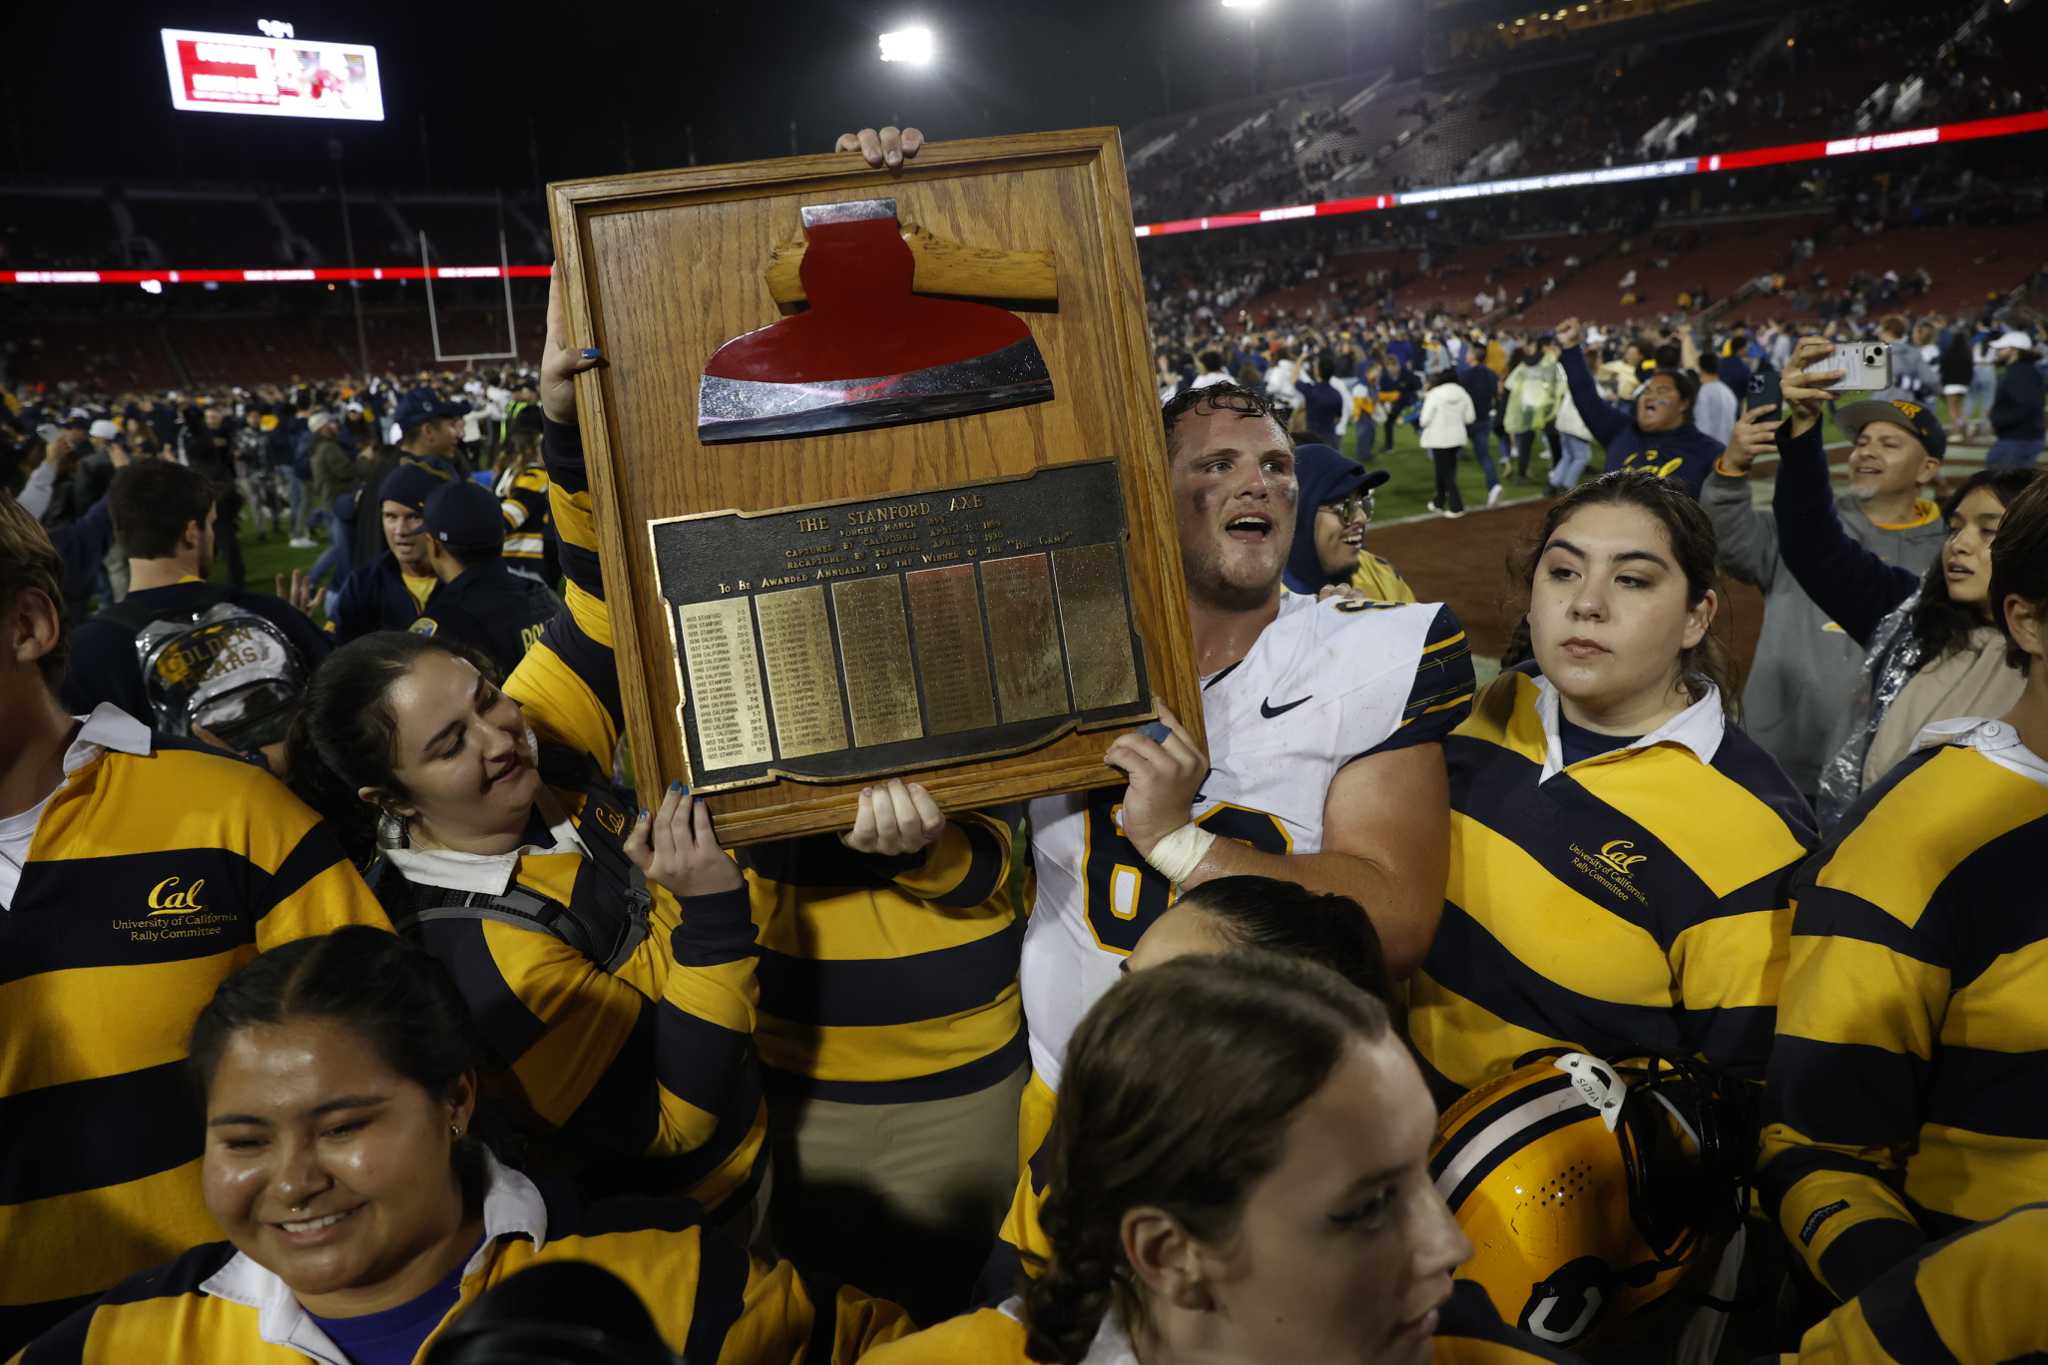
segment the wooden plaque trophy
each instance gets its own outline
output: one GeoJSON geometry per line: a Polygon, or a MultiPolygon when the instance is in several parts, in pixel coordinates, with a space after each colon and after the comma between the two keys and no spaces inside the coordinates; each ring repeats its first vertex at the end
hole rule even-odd
{"type": "Polygon", "coordinates": [[[550,215],[573,329],[602,348],[609,366],[582,381],[580,404],[631,748],[644,786],[679,778],[710,800],[721,842],[731,845],[851,827],[861,786],[891,774],[916,779],[953,810],[1121,781],[1100,759],[1114,735],[1153,719],[1162,701],[1200,735],[1201,715],[1126,181],[1114,128],[929,144],[899,172],[875,171],[847,152],[554,184],[550,215]]]}

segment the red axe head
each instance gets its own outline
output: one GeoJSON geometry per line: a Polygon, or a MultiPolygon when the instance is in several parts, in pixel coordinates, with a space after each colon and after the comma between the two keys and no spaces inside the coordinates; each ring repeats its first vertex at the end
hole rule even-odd
{"type": "Polygon", "coordinates": [[[867,428],[970,413],[1049,399],[1053,389],[1042,358],[1023,321],[1002,309],[968,302],[923,297],[912,292],[916,262],[901,236],[894,200],[882,199],[803,208],[807,244],[800,270],[810,310],[726,342],[707,363],[700,386],[699,435],[704,442],[867,428]]]}

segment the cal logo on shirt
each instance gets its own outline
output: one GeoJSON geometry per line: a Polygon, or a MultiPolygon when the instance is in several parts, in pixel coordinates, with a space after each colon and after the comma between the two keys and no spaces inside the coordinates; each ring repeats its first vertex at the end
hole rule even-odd
{"type": "Polygon", "coordinates": [[[1655,473],[1658,478],[1669,478],[1678,472],[1683,466],[1683,457],[1671,459],[1660,464],[1661,452],[1654,447],[1642,452],[1634,459],[1627,463],[1632,466],[1638,465],[1655,473]]]}
{"type": "Polygon", "coordinates": [[[1597,858],[1620,874],[1629,875],[1635,866],[1647,860],[1647,855],[1628,853],[1635,846],[1631,840],[1611,840],[1602,846],[1597,858]]]}
{"type": "Polygon", "coordinates": [[[199,899],[206,880],[201,878],[184,887],[180,886],[182,879],[176,875],[165,879],[153,887],[147,899],[150,917],[192,914],[204,908],[199,899]]]}
{"type": "Polygon", "coordinates": [[[164,878],[151,887],[143,899],[145,909],[139,917],[112,919],[110,928],[126,934],[132,944],[219,937],[241,921],[234,912],[208,909],[205,895],[206,879],[202,877],[187,882],[181,874],[164,878]]]}
{"type": "Polygon", "coordinates": [[[1597,852],[1590,851],[1575,843],[1569,846],[1575,869],[1592,880],[1618,899],[1630,899],[1647,906],[1647,895],[1634,883],[1635,868],[1647,860],[1647,855],[1632,852],[1635,843],[1627,839],[1615,839],[1603,843],[1597,852]]]}

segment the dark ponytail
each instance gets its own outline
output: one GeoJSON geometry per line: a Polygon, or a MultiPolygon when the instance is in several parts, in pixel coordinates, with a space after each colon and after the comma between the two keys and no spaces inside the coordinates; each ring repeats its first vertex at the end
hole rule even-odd
{"type": "Polygon", "coordinates": [[[1321,964],[1391,1007],[1394,991],[1379,937],[1365,909],[1354,899],[1338,894],[1313,892],[1296,883],[1262,876],[1242,875],[1212,879],[1186,891],[1178,907],[1199,910],[1215,919],[1232,946],[1261,950],[1321,964]]]}
{"type": "Polygon", "coordinates": [[[1085,1358],[1108,1312],[1117,1311],[1136,1336],[1147,1322],[1143,1292],[1122,1251],[1121,1219],[1135,1206],[1159,1207],[1203,1243],[1223,1244],[1237,1232],[1249,1189],[1278,1165],[1294,1113],[1324,1085],[1349,1046],[1389,1036],[1388,1014],[1379,1002],[1320,965],[1256,950],[1179,958],[1122,979],[1088,1012],[1071,1040],[1048,1144],[1050,1189],[1040,1218],[1053,1254],[1025,1291],[1026,1352],[1036,1361],[1075,1365],[1085,1358]]]}
{"type": "Polygon", "coordinates": [[[2005,603],[2009,596],[2017,595],[2033,609],[2038,619],[2048,615],[2048,478],[2036,478],[2020,496],[2011,500],[1993,545],[1990,601],[1995,619],[2007,638],[2007,663],[2026,676],[2034,660],[2013,635],[2005,603]]]}
{"type": "MultiPolygon", "coordinates": [[[[439,1099],[449,1099],[464,1076],[474,1076],[487,1061],[467,1005],[444,966],[428,952],[385,930],[355,924],[321,936],[298,939],[260,954],[221,983],[192,1026],[188,1065],[203,1104],[228,1041],[243,1029],[301,1020],[326,1020],[360,1037],[389,1069],[439,1099]]],[[[469,1189],[482,1171],[480,1148],[467,1141],[456,1150],[457,1171],[469,1189]]]]}
{"type": "MultiPolygon", "coordinates": [[[[1998,624],[2003,630],[2003,613],[1996,596],[1990,596],[1981,607],[1954,601],[1948,589],[1945,553],[1937,554],[1922,579],[1920,595],[1911,613],[1910,626],[1920,645],[1922,658],[1927,664],[1965,648],[1974,629],[1986,624],[1998,624]]],[[[1985,468],[1974,473],[1942,504],[1944,523],[1956,516],[1963,500],[1979,488],[1986,488],[2008,509],[2042,476],[2032,468],[1985,468]]],[[[1999,535],[2002,540],[2006,529],[2001,522],[1999,535]]],[[[1998,541],[1993,540],[1994,565],[1998,541]]]]}
{"type": "Polygon", "coordinates": [[[407,632],[385,631],[364,636],[336,650],[316,668],[287,739],[287,782],[302,800],[326,818],[353,859],[361,861],[373,853],[379,808],[361,798],[360,788],[371,787],[401,797],[405,794],[394,773],[397,722],[388,702],[389,690],[426,654],[439,653],[467,661],[496,683],[496,669],[484,656],[455,643],[407,632]]]}

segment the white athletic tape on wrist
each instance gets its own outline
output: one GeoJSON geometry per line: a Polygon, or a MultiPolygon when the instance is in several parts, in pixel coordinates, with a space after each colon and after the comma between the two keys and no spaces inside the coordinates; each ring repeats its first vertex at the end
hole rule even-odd
{"type": "Polygon", "coordinates": [[[1190,822],[1173,831],[1159,840],[1147,856],[1147,861],[1174,885],[1180,885],[1191,877],[1216,841],[1218,836],[1190,822]]]}

